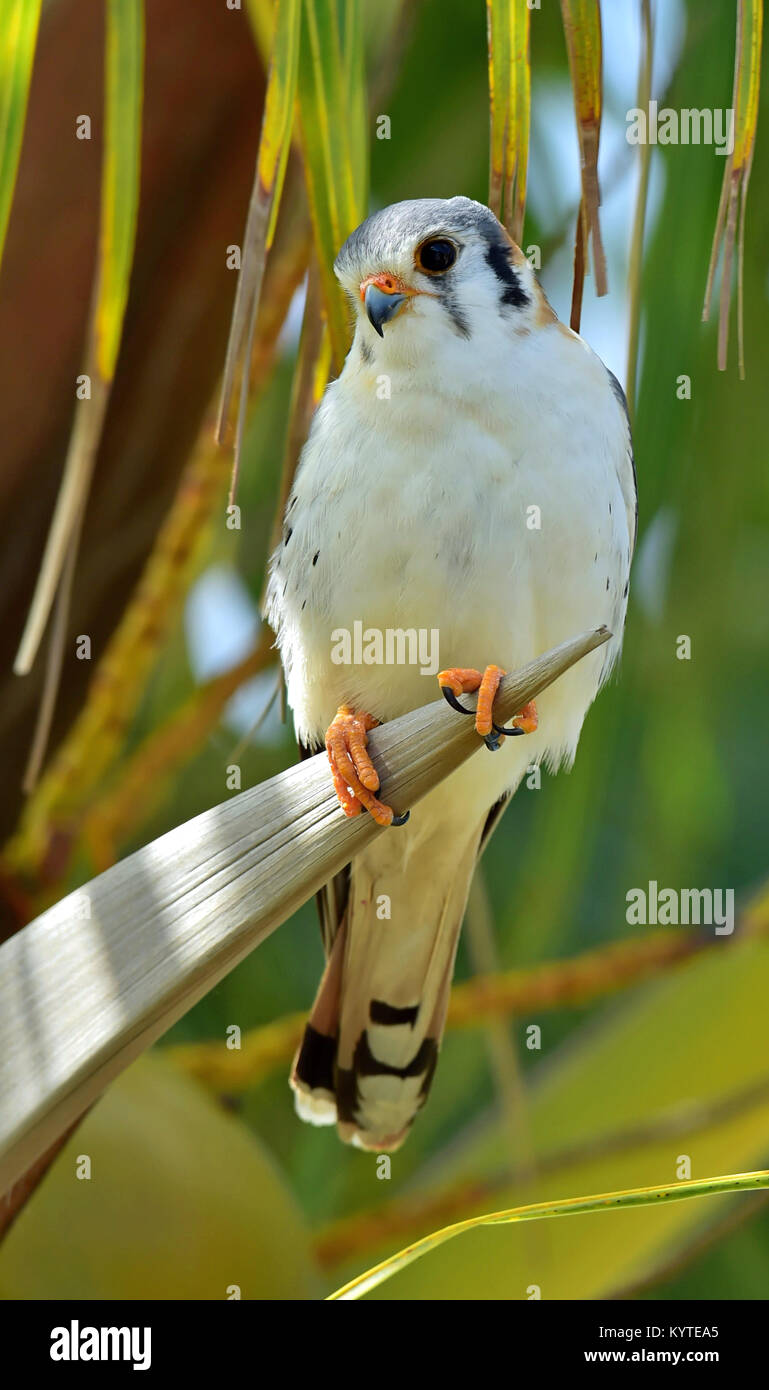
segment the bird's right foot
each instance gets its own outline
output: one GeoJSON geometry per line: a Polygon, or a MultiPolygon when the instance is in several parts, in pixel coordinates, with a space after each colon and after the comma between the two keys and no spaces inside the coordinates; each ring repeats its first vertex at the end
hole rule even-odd
{"type": "Polygon", "coordinates": [[[362,809],[366,809],[380,826],[400,826],[408,820],[409,812],[397,817],[391,808],[379,800],[374,794],[379,788],[379,778],[367,750],[367,733],[379,722],[366,712],[357,712],[343,704],[326,732],[325,742],[336,793],[344,814],[349,817],[357,816],[362,809]]]}

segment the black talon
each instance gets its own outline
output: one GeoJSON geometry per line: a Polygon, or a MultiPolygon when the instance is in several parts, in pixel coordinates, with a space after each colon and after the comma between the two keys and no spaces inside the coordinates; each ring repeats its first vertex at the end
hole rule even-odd
{"type": "Polygon", "coordinates": [[[461,705],[449,686],[441,686],[440,688],[445,698],[451,707],[456,711],[460,713],[471,715],[475,714],[474,710],[468,709],[461,705]]]}
{"type": "Polygon", "coordinates": [[[400,816],[393,816],[391,823],[391,827],[400,826],[404,825],[410,819],[410,810],[408,810],[400,816]]]}
{"type": "MultiPolygon", "coordinates": [[[[501,747],[500,736],[512,736],[525,734],[526,730],[512,724],[510,727],[500,726],[493,722],[492,726],[493,732],[484,738],[487,748],[491,751],[497,751],[501,747]]],[[[473,715],[477,711],[468,709],[461,704],[449,686],[441,686],[440,688],[446,700],[453,709],[460,713],[473,715]]]]}

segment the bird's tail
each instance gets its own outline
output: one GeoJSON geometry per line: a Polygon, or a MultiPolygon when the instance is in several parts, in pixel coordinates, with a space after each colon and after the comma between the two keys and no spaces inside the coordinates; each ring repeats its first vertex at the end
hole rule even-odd
{"type": "Polygon", "coordinates": [[[393,1150],[401,1144],[427,1096],[434,1074],[444,1026],[458,938],[482,832],[436,825],[430,835],[398,837],[395,831],[379,837],[352,865],[348,901],[290,1077],[300,1117],[317,1124],[337,1123],[341,1139],[368,1150],[393,1150]]]}

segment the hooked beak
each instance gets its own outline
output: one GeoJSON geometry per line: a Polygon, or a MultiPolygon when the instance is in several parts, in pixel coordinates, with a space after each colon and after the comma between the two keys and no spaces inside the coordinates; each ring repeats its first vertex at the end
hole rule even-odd
{"type": "Polygon", "coordinates": [[[361,284],[360,290],[367,316],[373,327],[380,337],[384,337],[382,325],[394,317],[414,291],[403,285],[392,276],[384,274],[372,277],[361,284]]]}

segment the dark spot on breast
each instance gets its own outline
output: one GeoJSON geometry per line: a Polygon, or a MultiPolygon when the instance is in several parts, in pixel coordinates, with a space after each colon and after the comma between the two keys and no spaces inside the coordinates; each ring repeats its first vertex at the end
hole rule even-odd
{"type": "Polygon", "coordinates": [[[288,580],[287,580],[284,585],[283,590],[283,596],[285,596],[288,585],[288,580]]]}
{"type": "Polygon", "coordinates": [[[315,566],[319,557],[319,551],[316,551],[313,557],[312,561],[312,565],[315,566]]]}
{"type": "Polygon", "coordinates": [[[370,364],[373,358],[373,350],[370,344],[366,340],[362,340],[360,346],[361,357],[366,364],[370,364]]]}
{"type": "Polygon", "coordinates": [[[609,515],[613,514],[612,513],[612,506],[611,502],[609,502],[608,509],[609,515]]]}
{"type": "Polygon", "coordinates": [[[502,304],[521,309],[529,303],[529,297],[522,285],[520,278],[511,263],[509,248],[506,242],[496,241],[488,244],[485,254],[486,261],[504,288],[500,298],[502,304]]]}
{"type": "Polygon", "coordinates": [[[287,508],[287,512],[293,508],[296,503],[297,499],[296,494],[289,499],[287,508]]]}
{"type": "Polygon", "coordinates": [[[284,538],[284,546],[287,546],[290,540],[293,533],[292,528],[288,527],[286,531],[284,538]]]}
{"type": "Polygon", "coordinates": [[[594,558],[594,563],[597,563],[598,555],[598,554],[596,551],[594,558]]]}
{"type": "Polygon", "coordinates": [[[629,585],[629,581],[626,581],[624,588],[623,595],[623,597],[627,597],[628,593],[629,585]]]}
{"type": "Polygon", "coordinates": [[[610,582],[609,578],[607,576],[606,585],[606,591],[608,591],[609,590],[610,582]]]}
{"type": "Polygon", "coordinates": [[[307,600],[304,600],[301,606],[302,611],[305,609],[307,600]]]}

